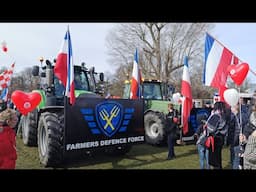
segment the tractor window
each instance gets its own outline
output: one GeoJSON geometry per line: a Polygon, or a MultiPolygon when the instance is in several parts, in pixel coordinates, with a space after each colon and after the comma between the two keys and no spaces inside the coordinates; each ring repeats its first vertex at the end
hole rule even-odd
{"type": "Polygon", "coordinates": [[[84,72],[76,72],[74,77],[75,87],[76,90],[84,90],[88,91],[89,90],[87,77],[86,76],[84,72]]]}
{"type": "Polygon", "coordinates": [[[145,83],[143,85],[143,98],[146,99],[152,99],[161,100],[162,98],[161,90],[160,85],[161,84],[145,83]]]}
{"type": "Polygon", "coordinates": [[[60,80],[57,80],[59,79],[55,77],[54,81],[55,93],[56,96],[63,96],[65,91],[64,85],[62,84],[60,80]]]}
{"type": "Polygon", "coordinates": [[[128,99],[130,95],[130,83],[125,83],[123,97],[124,99],[128,99]]]}

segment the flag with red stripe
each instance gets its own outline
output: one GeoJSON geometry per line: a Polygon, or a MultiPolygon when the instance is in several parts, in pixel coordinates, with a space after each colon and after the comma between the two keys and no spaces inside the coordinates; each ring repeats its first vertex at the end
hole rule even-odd
{"type": "Polygon", "coordinates": [[[190,112],[192,108],[192,92],[190,78],[189,74],[188,61],[188,57],[186,56],[184,60],[184,64],[182,80],[181,87],[181,94],[183,95],[182,106],[182,116],[183,134],[189,133],[188,132],[188,119],[190,115],[190,112]]]}
{"type": "Polygon", "coordinates": [[[54,72],[56,76],[62,83],[66,88],[65,95],[66,96],[69,98],[70,104],[74,104],[75,102],[75,96],[74,77],[74,71],[73,60],[72,49],[70,33],[68,28],[63,41],[62,44],[61,48],[58,54],[54,70],[54,72]]]}
{"type": "Polygon", "coordinates": [[[4,71],[0,74],[0,90],[1,90],[9,86],[10,84],[14,69],[15,63],[13,63],[10,68],[4,71]]]}
{"type": "Polygon", "coordinates": [[[224,101],[223,93],[227,88],[226,84],[227,84],[228,73],[227,69],[229,65],[234,64],[238,64],[239,62],[239,58],[232,53],[232,52],[211,36],[207,33],[206,35],[205,44],[205,60],[204,67],[203,82],[205,85],[213,87],[219,89],[220,101],[224,101]]]}
{"type": "Polygon", "coordinates": [[[136,99],[140,98],[141,95],[140,90],[141,77],[140,70],[138,64],[138,53],[137,49],[136,49],[134,57],[133,69],[132,76],[131,84],[130,95],[130,99],[136,99]]]}

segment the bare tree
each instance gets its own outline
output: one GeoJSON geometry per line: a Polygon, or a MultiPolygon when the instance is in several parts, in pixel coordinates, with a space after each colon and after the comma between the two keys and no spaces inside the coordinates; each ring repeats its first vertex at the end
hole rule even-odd
{"type": "MultiPolygon", "coordinates": [[[[189,63],[192,69],[195,66],[199,66],[203,69],[204,38],[205,32],[210,30],[215,25],[207,23],[131,23],[117,25],[107,36],[107,45],[109,48],[110,62],[114,65],[119,66],[118,71],[122,74],[115,74],[120,77],[121,82],[125,80],[127,74],[131,75],[133,59],[133,55],[137,47],[139,51],[139,64],[144,78],[152,78],[161,80],[172,84],[178,87],[181,77],[184,57],[189,56],[189,63]]],[[[194,70],[195,74],[200,74],[194,70]]],[[[202,69],[199,73],[202,74],[202,69]]]]}

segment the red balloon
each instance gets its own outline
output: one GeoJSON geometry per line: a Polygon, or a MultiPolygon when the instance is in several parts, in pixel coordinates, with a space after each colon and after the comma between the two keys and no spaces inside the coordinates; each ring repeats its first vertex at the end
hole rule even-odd
{"type": "Polygon", "coordinates": [[[7,47],[3,47],[3,51],[6,52],[7,52],[7,47]]]}
{"type": "Polygon", "coordinates": [[[41,95],[37,92],[26,93],[22,91],[18,90],[17,90],[12,93],[11,98],[14,104],[20,112],[21,114],[26,115],[30,112],[34,110],[38,105],[41,101],[41,95]]]}
{"type": "Polygon", "coordinates": [[[238,85],[238,86],[241,85],[246,77],[249,70],[249,65],[246,63],[240,63],[242,64],[234,65],[229,65],[227,69],[228,71],[230,76],[234,82],[234,83],[238,85]]]}

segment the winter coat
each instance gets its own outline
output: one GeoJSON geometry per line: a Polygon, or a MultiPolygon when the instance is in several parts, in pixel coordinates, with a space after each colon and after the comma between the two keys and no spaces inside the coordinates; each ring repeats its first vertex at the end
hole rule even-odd
{"type": "Polygon", "coordinates": [[[239,144],[239,135],[241,132],[241,128],[242,130],[243,131],[245,131],[245,127],[248,122],[247,114],[243,112],[241,113],[242,117],[242,124],[239,124],[243,127],[239,127],[238,122],[240,122],[240,117],[239,113],[235,115],[234,113],[231,113],[231,119],[228,131],[228,144],[230,144],[232,146],[238,146],[239,144]]]}
{"type": "Polygon", "coordinates": [[[8,126],[3,126],[5,127],[0,127],[0,169],[15,169],[16,161],[17,157],[16,146],[16,136],[15,132],[12,128],[8,126]]]}
{"type": "Polygon", "coordinates": [[[252,112],[250,115],[250,119],[249,121],[245,126],[244,128],[243,126],[243,134],[246,136],[247,140],[250,134],[251,136],[251,134],[256,128],[256,112],[252,112]]]}
{"type": "Polygon", "coordinates": [[[166,117],[166,124],[165,129],[167,134],[171,134],[174,138],[175,137],[177,129],[179,122],[178,120],[178,122],[174,122],[174,118],[178,118],[179,120],[179,112],[175,109],[173,109],[173,111],[168,113],[166,117]]]}
{"type": "Polygon", "coordinates": [[[249,136],[248,141],[246,145],[243,159],[244,160],[243,164],[244,162],[244,169],[256,169],[256,131],[255,131],[249,136]]]}
{"type": "Polygon", "coordinates": [[[212,114],[209,118],[207,122],[207,133],[210,135],[215,136],[220,134],[221,135],[225,136],[227,132],[228,127],[226,122],[225,118],[220,115],[221,114],[216,113],[214,114],[212,114]]]}

